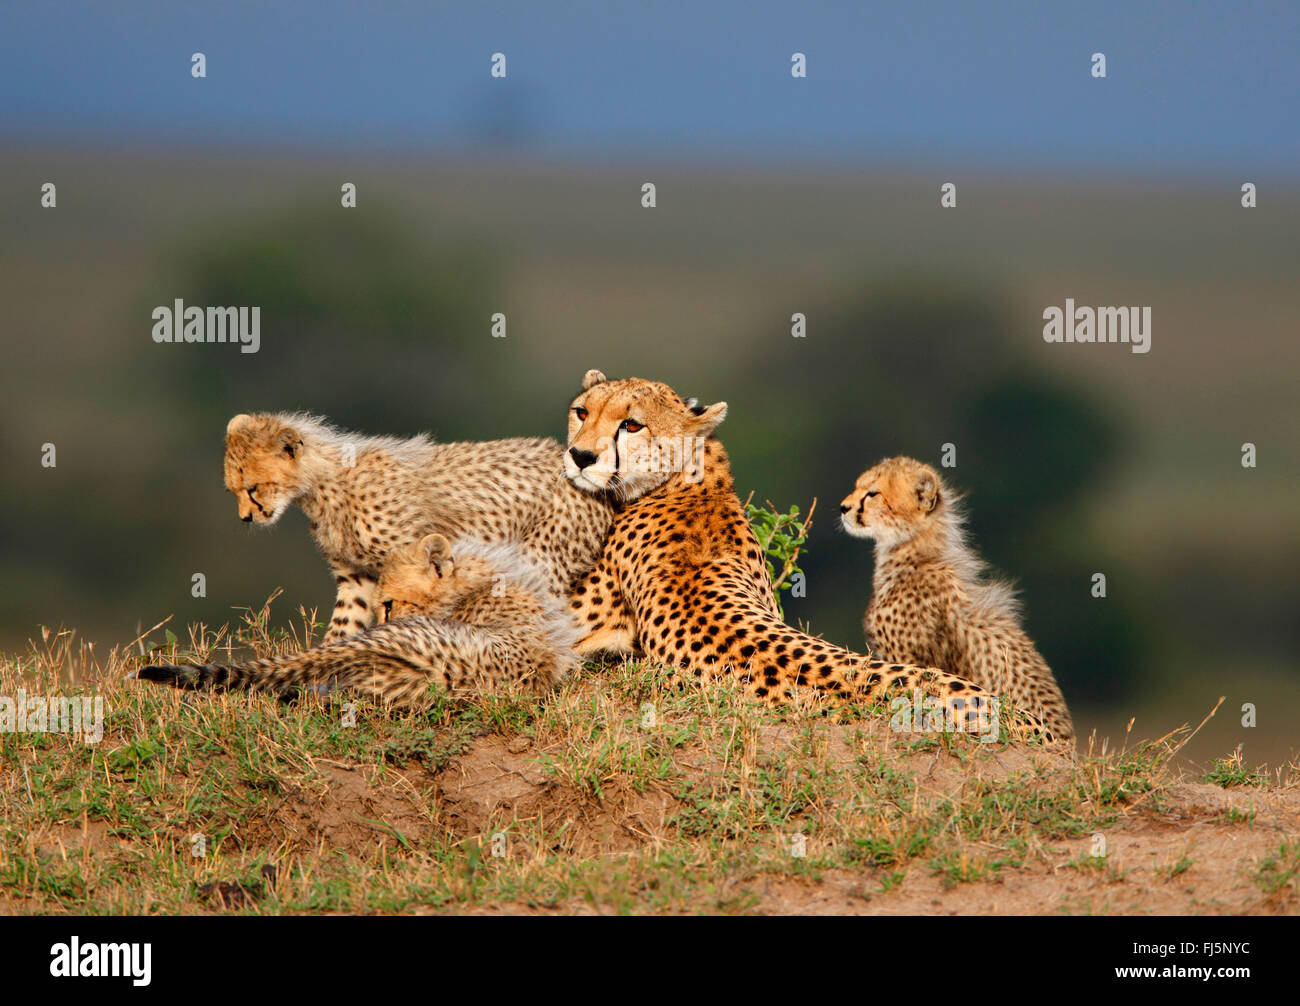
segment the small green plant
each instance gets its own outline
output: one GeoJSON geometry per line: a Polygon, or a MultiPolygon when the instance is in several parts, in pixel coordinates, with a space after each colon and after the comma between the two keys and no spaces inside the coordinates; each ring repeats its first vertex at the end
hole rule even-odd
{"type": "Polygon", "coordinates": [[[1300,844],[1289,842],[1284,840],[1276,851],[1268,854],[1257,870],[1254,879],[1255,883],[1269,894],[1277,893],[1290,884],[1300,875],[1300,844]]]}
{"type": "Polygon", "coordinates": [[[886,893],[900,886],[903,882],[906,876],[906,870],[885,872],[880,878],[881,882],[881,893],[886,893]]]}
{"type": "Polygon", "coordinates": [[[1179,858],[1155,869],[1156,874],[1163,877],[1167,881],[1171,880],[1190,869],[1194,862],[1185,851],[1179,858]]]}
{"type": "Polygon", "coordinates": [[[769,500],[761,506],[754,504],[751,496],[745,505],[747,519],[765,555],[778,612],[784,618],[781,596],[782,592],[790,590],[804,575],[798,564],[798,558],[807,538],[817,501],[813,499],[806,516],[801,518],[799,507],[793,504],[786,513],[779,512],[769,500]]]}
{"type": "Polygon", "coordinates": [[[973,857],[963,852],[951,851],[931,859],[929,865],[934,875],[939,876],[944,889],[948,890],[961,884],[974,882],[992,875],[996,875],[997,868],[981,857],[973,857]]]}
{"type": "Polygon", "coordinates": [[[1238,747],[1231,756],[1215,760],[1204,775],[1204,781],[1226,788],[1234,786],[1267,786],[1268,778],[1261,770],[1248,768],[1243,761],[1240,747],[1238,747]]]}

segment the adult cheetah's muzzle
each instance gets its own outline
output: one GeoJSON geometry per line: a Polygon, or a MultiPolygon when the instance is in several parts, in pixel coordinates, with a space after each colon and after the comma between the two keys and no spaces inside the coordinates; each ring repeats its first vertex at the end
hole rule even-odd
{"type": "Polygon", "coordinates": [[[585,469],[597,461],[600,456],[594,452],[584,450],[574,447],[569,449],[569,453],[580,471],[585,469]]]}

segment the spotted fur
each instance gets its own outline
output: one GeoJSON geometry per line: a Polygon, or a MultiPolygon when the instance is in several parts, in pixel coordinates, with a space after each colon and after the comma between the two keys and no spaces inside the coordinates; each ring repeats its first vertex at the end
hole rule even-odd
{"type": "Polygon", "coordinates": [[[873,593],[863,622],[871,652],[888,660],[935,664],[969,679],[1039,717],[1059,741],[1073,743],[1074,731],[1068,707],[1050,668],[1022,628],[1015,596],[1007,584],[986,579],[984,564],[965,541],[959,502],[935,469],[911,458],[896,457],[885,460],[862,474],[841,505],[841,524],[851,535],[876,539],[873,593]]]}
{"type": "Polygon", "coordinates": [[[339,687],[398,706],[419,705],[437,685],[454,694],[496,690],[511,681],[539,694],[551,690],[579,664],[573,648],[580,632],[564,600],[551,589],[552,573],[530,560],[517,545],[462,539],[454,542],[434,533],[394,553],[379,579],[380,617],[392,612],[394,619],[339,640],[291,655],[234,665],[148,666],[136,673],[138,678],[188,689],[269,691],[288,697],[303,689],[339,687]]]}
{"type": "Polygon", "coordinates": [[[575,591],[571,607],[585,631],[578,652],[644,653],[648,658],[696,678],[736,677],[751,696],[770,703],[788,702],[801,689],[841,699],[877,700],[892,690],[918,689],[937,696],[963,729],[982,729],[997,712],[987,693],[971,682],[936,668],[869,659],[793,629],[778,618],[766,565],[734,489],[726,452],[713,433],[728,411],[725,402],[702,408],[663,384],[639,379],[609,381],[599,371],[590,371],[570,408],[565,473],[578,488],[616,500],[620,508],[597,567],[575,591]],[[655,440],[684,438],[700,448],[676,471],[655,462],[667,453],[652,449],[655,440]]]}
{"type": "Polygon", "coordinates": [[[375,585],[390,554],[430,533],[516,543],[542,568],[554,593],[565,594],[595,564],[611,519],[608,503],[575,490],[560,474],[561,445],[550,439],[511,439],[483,442],[436,443],[423,435],[406,440],[340,432],[318,417],[299,414],[236,415],[226,428],[225,483],[237,499],[241,520],[270,526],[294,503],[307,514],[312,535],[335,576],[339,593],[325,642],[333,642],[374,623],[375,585]]]}

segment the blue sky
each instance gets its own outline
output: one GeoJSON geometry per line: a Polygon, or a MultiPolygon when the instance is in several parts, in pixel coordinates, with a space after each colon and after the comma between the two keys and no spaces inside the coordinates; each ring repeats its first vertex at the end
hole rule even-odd
{"type": "Polygon", "coordinates": [[[1300,165],[1299,3],[1094,2],[1086,4],[1018,3],[595,3],[335,4],[292,0],[275,4],[10,3],[0,13],[0,137],[10,142],[174,143],[187,149],[209,145],[323,145],[361,153],[374,148],[460,149],[504,142],[548,156],[751,157],[776,164],[976,161],[993,167],[1176,172],[1290,172],[1300,165]],[[487,70],[493,51],[507,54],[509,77],[493,81],[487,70]],[[191,79],[189,57],[196,50],[208,56],[208,79],[191,79]],[[807,53],[809,79],[790,78],[790,54],[807,53]],[[1106,53],[1108,79],[1091,78],[1089,56],[1106,53]]]}

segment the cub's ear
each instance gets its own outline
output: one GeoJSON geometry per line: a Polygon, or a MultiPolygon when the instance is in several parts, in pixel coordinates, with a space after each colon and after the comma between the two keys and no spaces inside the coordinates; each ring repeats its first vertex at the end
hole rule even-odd
{"type": "Polygon", "coordinates": [[[726,418],[728,407],[727,402],[720,402],[706,407],[702,407],[697,405],[691,408],[692,413],[697,417],[694,424],[693,431],[695,435],[706,437],[712,434],[718,425],[726,418]]]}
{"type": "Polygon", "coordinates": [[[238,414],[231,419],[228,424],[226,430],[227,437],[236,435],[244,431],[252,422],[252,416],[245,414],[238,414]]]}
{"type": "Polygon", "coordinates": [[[587,371],[583,378],[582,387],[584,391],[588,390],[598,384],[604,383],[608,380],[600,370],[592,369],[587,371]]]}
{"type": "Polygon", "coordinates": [[[423,554],[425,561],[435,574],[439,576],[444,575],[444,567],[446,572],[450,572],[449,566],[451,558],[449,540],[441,534],[434,533],[426,536],[419,542],[418,551],[423,554]]]}
{"type": "Polygon", "coordinates": [[[940,489],[937,477],[929,470],[920,472],[916,484],[916,494],[919,509],[924,513],[928,513],[934,510],[940,500],[940,489]]]}
{"type": "Polygon", "coordinates": [[[286,427],[278,433],[277,442],[281,450],[291,458],[296,458],[301,451],[303,444],[302,438],[298,431],[290,427],[286,427]]]}

